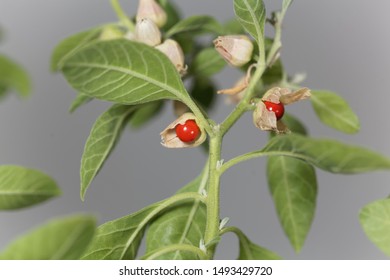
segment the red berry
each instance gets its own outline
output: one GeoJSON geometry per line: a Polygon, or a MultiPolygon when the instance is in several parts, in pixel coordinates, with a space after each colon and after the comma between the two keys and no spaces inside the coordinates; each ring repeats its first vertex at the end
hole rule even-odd
{"type": "Polygon", "coordinates": [[[183,124],[178,124],[175,128],[176,134],[179,139],[183,142],[187,143],[195,141],[198,137],[200,133],[200,130],[197,124],[194,120],[188,120],[183,124]]]}
{"type": "Polygon", "coordinates": [[[284,105],[281,103],[275,103],[268,101],[263,101],[265,105],[267,110],[275,113],[277,120],[281,119],[283,117],[284,113],[284,105]]]}

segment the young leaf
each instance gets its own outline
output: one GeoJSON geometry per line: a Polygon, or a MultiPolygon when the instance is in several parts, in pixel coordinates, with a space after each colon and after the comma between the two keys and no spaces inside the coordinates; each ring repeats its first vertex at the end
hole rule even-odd
{"type": "Polygon", "coordinates": [[[164,102],[160,101],[156,101],[156,102],[147,103],[136,110],[132,115],[132,116],[129,121],[130,126],[134,129],[138,129],[140,128],[153,118],[157,116],[161,111],[163,107],[164,103],[164,102]]]}
{"type": "Polygon", "coordinates": [[[4,92],[7,90],[16,90],[20,95],[20,96],[24,97],[28,96],[28,95],[31,90],[31,82],[25,70],[21,66],[4,55],[0,55],[0,87],[4,88],[4,92]]]}
{"type": "Polygon", "coordinates": [[[388,197],[387,199],[379,200],[371,203],[367,205],[361,210],[360,215],[360,222],[366,234],[371,241],[382,251],[387,255],[390,256],[390,200],[388,197]]]}
{"type": "Polygon", "coordinates": [[[276,156],[268,158],[267,169],[267,175],[269,187],[271,192],[280,222],[285,232],[296,252],[300,251],[304,243],[314,217],[317,193],[317,183],[315,170],[312,166],[304,161],[295,158],[283,156],[276,156]]]}
{"type": "MultiPolygon", "coordinates": [[[[204,237],[206,214],[206,210],[204,205],[197,201],[179,205],[163,213],[154,220],[150,225],[146,235],[146,254],[155,253],[160,248],[176,244],[186,244],[198,247],[200,240],[204,237]]],[[[200,176],[177,192],[179,193],[196,192],[205,187],[207,181],[207,173],[203,178],[200,176]]],[[[199,259],[198,255],[189,251],[176,251],[159,256],[159,259],[199,259]]]]}
{"type": "Polygon", "coordinates": [[[345,133],[350,133],[350,134],[358,132],[360,128],[359,120],[346,101],[335,93],[328,91],[312,91],[312,95],[310,99],[312,103],[314,109],[317,115],[322,122],[327,125],[335,129],[345,133]]]}
{"type": "Polygon", "coordinates": [[[209,77],[221,71],[225,67],[226,63],[224,59],[220,56],[214,48],[206,48],[199,52],[194,59],[192,64],[190,68],[190,72],[195,74],[199,76],[209,77]]]}
{"type": "Polygon", "coordinates": [[[151,47],[144,44],[122,39],[117,40],[104,41],[91,44],[79,51],[73,56],[66,61],[62,70],[67,80],[76,90],[95,98],[125,104],[136,104],[165,99],[174,99],[179,100],[185,103],[189,103],[189,97],[180,76],[175,67],[163,53],[151,47]]]}
{"type": "Polygon", "coordinates": [[[187,32],[210,32],[214,33],[219,34],[223,33],[223,28],[213,17],[207,16],[197,15],[199,16],[192,16],[180,21],[172,27],[167,31],[166,36],[168,38],[180,33],[187,32]]]}
{"type": "Polygon", "coordinates": [[[26,235],[19,238],[9,245],[0,255],[0,259],[11,260],[71,260],[78,259],[84,251],[93,237],[95,229],[95,221],[94,217],[83,215],[79,215],[77,216],[72,216],[60,219],[54,220],[34,230],[26,235]]]}
{"type": "Polygon", "coordinates": [[[266,16],[265,6],[262,0],[234,0],[234,9],[237,19],[249,34],[257,41],[259,46],[262,46],[259,42],[263,41],[264,35],[264,28],[266,16]]]}
{"type": "Polygon", "coordinates": [[[52,54],[51,61],[51,71],[57,71],[61,69],[67,59],[76,53],[76,52],[89,43],[90,43],[97,39],[102,29],[100,26],[99,28],[95,28],[75,34],[65,39],[58,44],[55,48],[52,54]]]}
{"type": "Polygon", "coordinates": [[[116,104],[100,116],[96,121],[85,144],[84,150],[81,161],[80,174],[81,186],[80,191],[81,199],[84,200],[85,194],[92,181],[100,170],[113,149],[119,138],[128,117],[135,110],[135,106],[129,106],[116,104]]]}
{"type": "Polygon", "coordinates": [[[8,165],[0,166],[0,210],[9,210],[22,208],[34,205],[42,202],[59,195],[61,193],[55,181],[47,175],[35,170],[24,168],[24,167],[8,165]]]}
{"type": "Polygon", "coordinates": [[[72,113],[76,110],[81,106],[91,101],[94,98],[89,97],[89,96],[82,93],[78,93],[76,97],[72,102],[72,103],[69,108],[69,112],[72,113]]]}
{"type": "Polygon", "coordinates": [[[177,195],[170,198],[148,206],[135,213],[129,215],[106,223],[98,227],[96,235],[94,239],[82,259],[110,260],[135,259],[138,249],[144,233],[145,228],[152,219],[162,211],[179,203],[184,203],[189,200],[194,199],[194,197],[198,198],[199,195],[195,194],[187,194],[183,195],[177,195]]]}

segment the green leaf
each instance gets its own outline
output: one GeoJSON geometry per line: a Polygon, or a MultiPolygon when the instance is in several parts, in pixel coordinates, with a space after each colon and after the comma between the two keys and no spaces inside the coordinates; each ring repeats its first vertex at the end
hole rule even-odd
{"type": "Polygon", "coordinates": [[[328,91],[312,91],[312,95],[310,99],[314,109],[317,115],[322,122],[327,125],[335,129],[345,133],[350,133],[350,134],[358,132],[360,128],[359,120],[346,101],[335,93],[328,91]]]}
{"type": "MultiPolygon", "coordinates": [[[[189,203],[179,205],[165,212],[156,218],[150,225],[146,235],[146,255],[157,252],[156,251],[160,248],[176,244],[186,244],[198,247],[205,231],[206,209],[204,205],[199,202],[187,202],[189,203]]],[[[207,171],[204,176],[200,176],[177,192],[179,193],[198,192],[204,188],[207,181],[207,171]]],[[[177,251],[161,255],[158,259],[199,259],[198,255],[192,252],[186,251],[177,251]]]]}
{"type": "MultiPolygon", "coordinates": [[[[207,78],[199,77],[195,77],[191,85],[190,92],[190,93],[194,100],[196,100],[198,104],[200,104],[203,108],[207,110],[211,108],[216,98],[216,91],[215,86],[211,80],[207,78]]],[[[205,143],[208,142],[207,140],[205,143]]]]}
{"type": "Polygon", "coordinates": [[[89,96],[82,93],[78,93],[76,97],[72,102],[72,103],[69,108],[69,112],[72,113],[76,110],[81,106],[91,101],[94,98],[89,97],[89,96]]]}
{"type": "Polygon", "coordinates": [[[234,227],[228,227],[230,228],[226,228],[226,232],[234,232],[237,236],[239,240],[239,254],[238,259],[241,260],[280,260],[281,258],[280,256],[273,252],[250,241],[248,237],[239,229],[234,227]]]}
{"type": "Polygon", "coordinates": [[[112,260],[129,259],[135,259],[138,249],[144,233],[145,228],[156,215],[170,207],[174,206],[178,203],[184,203],[190,199],[194,199],[195,193],[191,197],[190,194],[177,195],[167,199],[148,206],[135,213],[126,216],[106,223],[98,227],[96,235],[94,239],[82,259],[112,260]]]}
{"type": "Polygon", "coordinates": [[[179,22],[172,27],[167,31],[166,36],[168,38],[180,33],[187,32],[198,33],[209,32],[219,34],[223,33],[223,27],[212,17],[204,15],[199,15],[195,16],[191,16],[179,22]]]}
{"type": "Polygon", "coordinates": [[[63,72],[67,80],[76,90],[94,98],[125,104],[136,104],[165,99],[170,99],[179,100],[186,104],[191,102],[180,76],[175,67],[163,53],[151,47],[144,44],[122,39],[94,43],[84,48],[66,61],[63,68],[63,72]]]}
{"type": "Polygon", "coordinates": [[[240,238],[240,251],[238,259],[241,260],[278,260],[282,259],[278,255],[271,251],[252,242],[248,239],[244,240],[240,238]]]}
{"type": "Polygon", "coordinates": [[[52,54],[51,59],[51,70],[56,71],[60,70],[63,66],[66,60],[79,51],[81,48],[94,41],[98,38],[100,33],[102,29],[100,26],[99,28],[95,28],[78,33],[71,36],[61,41],[55,48],[52,54]]]}
{"type": "Polygon", "coordinates": [[[28,75],[24,69],[18,64],[4,55],[0,55],[0,84],[3,90],[15,90],[19,93],[21,97],[27,97],[31,89],[31,82],[28,75]]]}
{"type": "Polygon", "coordinates": [[[143,237],[145,227],[150,219],[150,214],[159,206],[159,202],[130,215],[108,222],[98,227],[96,233],[95,237],[81,259],[108,260],[135,259],[141,241],[143,237]]]}
{"type": "Polygon", "coordinates": [[[262,42],[264,37],[264,29],[266,17],[266,13],[264,4],[262,0],[234,0],[234,9],[237,19],[245,29],[257,42],[259,46],[261,46],[260,42],[262,42]]]}
{"type": "Polygon", "coordinates": [[[190,68],[190,72],[199,76],[209,77],[221,71],[225,67],[226,63],[224,59],[220,56],[214,48],[206,48],[199,52],[195,57],[190,68]]]}
{"type": "Polygon", "coordinates": [[[346,174],[366,172],[385,169],[390,169],[390,160],[380,154],[367,149],[356,146],[345,144],[334,140],[320,139],[315,139],[302,136],[295,134],[284,136],[280,136],[276,137],[269,142],[263,150],[258,151],[247,154],[244,156],[275,155],[283,155],[293,157],[304,160],[326,171],[337,173],[342,173],[346,174]]]}
{"type": "Polygon", "coordinates": [[[39,171],[25,168],[24,167],[9,165],[0,166],[0,210],[9,210],[23,208],[37,204],[57,196],[61,193],[56,183],[53,179],[39,171]]]}
{"type": "Polygon", "coordinates": [[[129,121],[130,126],[134,129],[138,129],[145,125],[145,124],[158,115],[161,111],[164,105],[164,102],[160,101],[155,101],[157,102],[146,103],[148,104],[143,105],[134,112],[131,117],[129,121]]]}
{"type": "Polygon", "coordinates": [[[69,260],[78,259],[84,251],[93,237],[95,229],[95,220],[93,216],[79,215],[77,216],[72,216],[60,219],[54,220],[36,229],[24,236],[11,243],[0,255],[0,259],[13,260],[69,260]]]}
{"type": "MultiPolygon", "coordinates": [[[[296,252],[300,251],[303,245],[313,220],[315,212],[317,192],[317,183],[315,169],[308,163],[299,159],[285,156],[273,156],[268,159],[267,164],[267,173],[268,183],[274,202],[280,222],[285,232],[296,252]]],[[[282,120],[292,132],[304,135],[308,134],[306,129],[300,121],[291,115],[285,114],[282,120]]],[[[274,133],[271,134],[275,137],[274,133]]]]}
{"type": "Polygon", "coordinates": [[[314,168],[309,164],[304,161],[295,158],[283,156],[275,156],[268,159],[267,168],[267,173],[268,183],[274,202],[280,222],[285,232],[296,252],[299,252],[304,244],[304,242],[309,231],[313,220],[316,206],[317,186],[316,174],[314,168]]]}
{"type": "Polygon", "coordinates": [[[136,107],[116,104],[100,116],[96,121],[85,144],[84,150],[81,161],[80,173],[81,185],[80,193],[82,200],[84,200],[85,194],[92,181],[100,170],[113,149],[119,138],[129,115],[134,111],[136,107]]]}
{"type": "Polygon", "coordinates": [[[360,215],[360,222],[366,234],[371,241],[382,251],[387,255],[390,256],[390,200],[388,197],[387,199],[379,200],[371,203],[367,205],[361,210],[360,215]]]}
{"type": "Polygon", "coordinates": [[[257,157],[268,156],[288,156],[303,160],[317,167],[329,172],[336,173],[342,173],[347,174],[360,173],[372,171],[390,169],[390,160],[378,153],[361,147],[345,144],[334,140],[322,139],[314,139],[294,134],[275,137],[261,150],[248,153],[237,157],[225,163],[222,167],[222,172],[240,162],[257,157]]]}

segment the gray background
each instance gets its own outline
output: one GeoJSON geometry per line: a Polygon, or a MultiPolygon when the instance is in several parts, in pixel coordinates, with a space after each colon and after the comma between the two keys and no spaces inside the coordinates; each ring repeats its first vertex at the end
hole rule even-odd
{"type": "MultiPolygon", "coordinates": [[[[160,146],[159,132],[175,118],[167,106],[161,116],[139,132],[126,130],[118,146],[93,184],[84,203],[79,200],[79,164],[83,146],[93,122],[110,104],[95,101],[71,115],[66,111],[75,94],[60,75],[49,73],[49,60],[52,50],[60,39],[84,29],[117,20],[107,0],[50,0],[0,0],[0,24],[6,32],[5,42],[0,46],[0,51],[18,60],[31,73],[35,91],[29,99],[21,101],[13,95],[0,103],[0,164],[18,164],[42,170],[55,178],[63,190],[63,197],[27,210],[0,213],[0,249],[16,236],[52,217],[78,212],[95,213],[101,223],[135,211],[151,203],[166,198],[198,174],[206,157],[197,149],[171,150],[160,146]]],[[[308,1],[295,1],[286,18],[283,37],[284,45],[282,57],[289,73],[306,71],[308,75],[305,85],[312,88],[324,88],[334,90],[346,98],[361,120],[361,133],[352,136],[345,135],[324,126],[317,120],[309,103],[305,102],[288,107],[288,111],[305,120],[312,136],[333,138],[369,147],[390,157],[386,111],[390,100],[388,88],[390,61],[388,52],[390,48],[389,17],[390,1],[371,1],[308,1]]],[[[352,176],[333,175],[318,170],[319,192],[316,217],[302,252],[296,256],[281,230],[266,183],[264,158],[238,165],[222,177],[222,215],[232,218],[230,224],[240,227],[255,242],[271,249],[288,259],[382,259],[386,257],[365,236],[358,222],[358,210],[369,202],[386,197],[390,191],[387,183],[390,173],[381,172],[352,176]]],[[[266,141],[266,135],[255,129],[248,113],[227,136],[224,143],[223,157],[227,159],[262,146],[266,141]]],[[[186,1],[177,1],[185,15],[213,13],[221,21],[233,16],[232,1],[221,0],[207,1],[186,1]]],[[[221,244],[216,257],[224,259],[235,258],[237,254],[237,241],[234,236],[226,235],[221,244]]],[[[220,87],[228,87],[238,76],[236,71],[228,69],[217,76],[220,87]]],[[[221,122],[232,108],[225,105],[220,96],[219,104],[212,117],[221,122]]],[[[136,11],[136,1],[122,1],[130,15],[136,11]]],[[[268,11],[279,8],[282,1],[265,0],[268,11]]]]}

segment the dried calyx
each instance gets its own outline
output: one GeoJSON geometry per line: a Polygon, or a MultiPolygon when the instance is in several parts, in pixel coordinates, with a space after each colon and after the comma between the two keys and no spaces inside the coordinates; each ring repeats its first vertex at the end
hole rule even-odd
{"type": "Polygon", "coordinates": [[[180,116],[180,117],[170,124],[160,133],[161,137],[161,144],[168,148],[185,148],[196,147],[200,145],[205,141],[207,136],[204,130],[200,125],[193,113],[186,113],[180,116]],[[181,140],[177,134],[176,129],[178,125],[184,125],[190,120],[196,123],[199,129],[199,133],[195,136],[198,136],[192,141],[186,142],[181,140]]]}
{"type": "Polygon", "coordinates": [[[143,18],[139,20],[138,20],[136,25],[135,34],[135,39],[140,42],[144,43],[150,46],[156,46],[160,44],[161,42],[161,33],[158,27],[151,19],[147,18],[143,18]]]}
{"type": "Polygon", "coordinates": [[[137,22],[142,19],[144,18],[148,18],[154,22],[158,27],[163,27],[167,21],[167,15],[165,11],[162,8],[155,0],[140,0],[137,12],[136,18],[137,22]]]}
{"type": "Polygon", "coordinates": [[[178,71],[181,76],[185,75],[187,71],[187,66],[185,65],[184,58],[185,60],[183,51],[181,47],[176,41],[171,39],[167,39],[161,44],[155,47],[157,49],[166,55],[174,65],[178,71]]]}
{"type": "Polygon", "coordinates": [[[249,62],[252,58],[253,44],[249,37],[245,35],[229,35],[225,36],[220,36],[213,41],[215,48],[224,59],[231,65],[236,67],[240,67],[244,65],[249,62]]]}
{"type": "Polygon", "coordinates": [[[256,127],[262,130],[273,131],[280,134],[283,133],[289,133],[290,131],[287,126],[283,123],[280,115],[279,114],[280,119],[278,119],[277,113],[271,110],[270,109],[270,104],[274,107],[288,105],[294,102],[310,98],[311,94],[309,88],[302,88],[296,91],[292,92],[287,88],[274,87],[266,92],[260,101],[256,104],[256,108],[253,114],[253,121],[256,127]],[[275,106],[271,104],[277,105],[275,106]]]}

